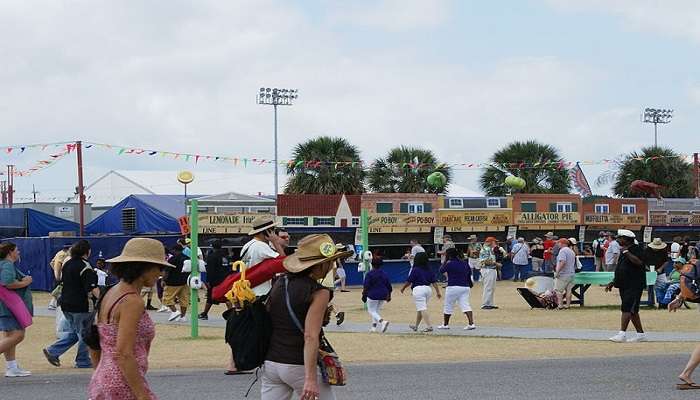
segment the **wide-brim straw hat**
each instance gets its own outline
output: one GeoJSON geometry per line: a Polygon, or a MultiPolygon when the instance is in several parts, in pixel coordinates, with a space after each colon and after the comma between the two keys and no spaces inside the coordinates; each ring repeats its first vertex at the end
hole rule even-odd
{"type": "Polygon", "coordinates": [[[268,216],[259,216],[254,219],[252,223],[252,229],[248,233],[249,236],[253,236],[258,233],[277,226],[276,221],[272,217],[268,216]]]}
{"type": "Polygon", "coordinates": [[[550,238],[554,236],[554,233],[550,231],[551,232],[547,232],[544,236],[546,237],[544,238],[550,238]]]}
{"type": "Polygon", "coordinates": [[[125,245],[121,254],[117,257],[105,261],[112,263],[137,262],[155,264],[166,267],[175,267],[165,261],[165,249],[162,243],[158,240],[147,238],[131,238],[125,245]]]}
{"type": "Polygon", "coordinates": [[[469,240],[475,240],[477,239],[477,235],[473,234],[469,236],[468,239],[469,240]]]}
{"type": "Polygon", "coordinates": [[[299,241],[297,251],[284,259],[283,265],[288,272],[295,273],[301,272],[316,265],[337,260],[342,258],[346,258],[352,255],[352,251],[338,251],[338,247],[329,235],[325,234],[315,234],[304,237],[299,241]]]}
{"type": "Polygon", "coordinates": [[[667,248],[667,243],[663,242],[661,238],[654,238],[652,242],[648,244],[648,248],[649,247],[656,250],[661,250],[667,248]]]}

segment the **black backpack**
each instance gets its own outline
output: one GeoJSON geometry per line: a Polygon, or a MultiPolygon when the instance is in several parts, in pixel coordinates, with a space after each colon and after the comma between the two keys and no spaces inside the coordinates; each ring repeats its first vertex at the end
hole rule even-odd
{"type": "Polygon", "coordinates": [[[600,240],[596,240],[598,244],[595,248],[595,257],[603,257],[605,254],[603,243],[600,242],[600,240]]]}
{"type": "Polygon", "coordinates": [[[266,308],[265,298],[258,298],[255,302],[246,304],[242,310],[231,309],[224,312],[223,316],[226,320],[225,340],[231,348],[236,368],[240,371],[246,371],[256,369],[264,363],[269,348],[272,331],[272,325],[269,313],[266,308]]]}

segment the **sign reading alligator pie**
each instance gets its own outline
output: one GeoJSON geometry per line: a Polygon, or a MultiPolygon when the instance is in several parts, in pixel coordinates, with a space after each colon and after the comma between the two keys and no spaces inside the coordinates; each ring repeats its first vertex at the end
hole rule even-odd
{"type": "Polygon", "coordinates": [[[432,214],[427,213],[422,215],[412,214],[370,214],[368,221],[368,229],[370,234],[375,233],[410,233],[431,232],[432,227],[436,225],[436,217],[432,214]]]}
{"type": "Polygon", "coordinates": [[[521,227],[525,226],[533,230],[533,226],[538,226],[542,229],[557,226],[565,227],[568,229],[580,223],[580,214],[577,212],[523,212],[519,213],[515,213],[514,225],[515,224],[521,227]]]}
{"type": "Polygon", "coordinates": [[[255,218],[260,216],[263,214],[199,214],[199,234],[247,234],[252,228],[252,223],[255,218]]]}

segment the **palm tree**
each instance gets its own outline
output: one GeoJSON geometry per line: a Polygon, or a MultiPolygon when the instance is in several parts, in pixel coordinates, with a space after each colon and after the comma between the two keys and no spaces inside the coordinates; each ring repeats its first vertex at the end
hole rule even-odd
{"type": "Polygon", "coordinates": [[[320,194],[359,194],[364,192],[364,183],[365,173],[362,167],[358,148],[343,138],[322,136],[299,144],[293,149],[293,158],[287,166],[287,173],[290,177],[285,187],[285,193],[292,194],[303,194],[307,193],[320,194]]]}
{"type": "Polygon", "coordinates": [[[614,162],[615,167],[599,176],[596,181],[597,186],[614,182],[614,194],[623,197],[647,197],[651,194],[639,193],[631,193],[630,184],[636,180],[642,180],[658,184],[664,187],[660,194],[665,197],[678,198],[694,197],[693,182],[693,167],[670,148],[652,147],[642,148],[640,153],[635,151],[614,162]]]}
{"type": "Polygon", "coordinates": [[[532,140],[525,142],[514,142],[499,150],[491,158],[492,163],[482,174],[480,180],[480,186],[488,196],[503,196],[514,191],[504,183],[507,175],[514,175],[525,180],[527,186],[519,192],[526,193],[569,193],[571,184],[568,170],[561,168],[556,164],[562,160],[557,148],[532,140]]]}
{"type": "Polygon", "coordinates": [[[432,151],[421,149],[401,146],[390,150],[386,157],[377,159],[368,172],[368,185],[372,191],[380,193],[438,193],[443,191],[451,181],[451,169],[447,165],[439,163],[432,151]],[[438,188],[430,186],[427,181],[427,177],[433,172],[441,172],[447,179],[444,187],[438,188]]]}

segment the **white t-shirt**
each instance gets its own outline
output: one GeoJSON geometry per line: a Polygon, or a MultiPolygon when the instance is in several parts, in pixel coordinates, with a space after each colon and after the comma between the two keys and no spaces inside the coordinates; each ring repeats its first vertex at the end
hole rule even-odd
{"type": "Polygon", "coordinates": [[[528,263],[529,249],[526,243],[516,243],[512,249],[513,259],[513,263],[519,265],[527,265],[528,263]]]}
{"type": "MultiPolygon", "coordinates": [[[[248,268],[252,267],[267,259],[279,257],[279,254],[270,247],[268,243],[254,239],[245,244],[241,251],[242,256],[242,260],[248,268]]],[[[260,296],[267,295],[270,291],[272,287],[271,284],[271,280],[259,284],[252,289],[256,296],[260,296]]]]}
{"type": "Polygon", "coordinates": [[[616,256],[619,256],[620,252],[620,247],[617,241],[615,240],[614,240],[609,243],[608,248],[605,254],[605,263],[608,265],[615,264],[615,260],[616,256]]]}
{"type": "Polygon", "coordinates": [[[574,252],[571,248],[567,247],[562,247],[559,252],[557,259],[557,264],[563,261],[564,265],[559,271],[559,275],[563,277],[573,276],[575,274],[576,264],[576,256],[574,252]]]}
{"type": "Polygon", "coordinates": [[[107,273],[97,268],[95,268],[95,271],[97,275],[98,279],[98,286],[106,286],[106,283],[107,273]]]}
{"type": "Polygon", "coordinates": [[[674,242],[671,244],[670,253],[671,259],[674,261],[680,256],[681,246],[679,243],[674,242]]]}

